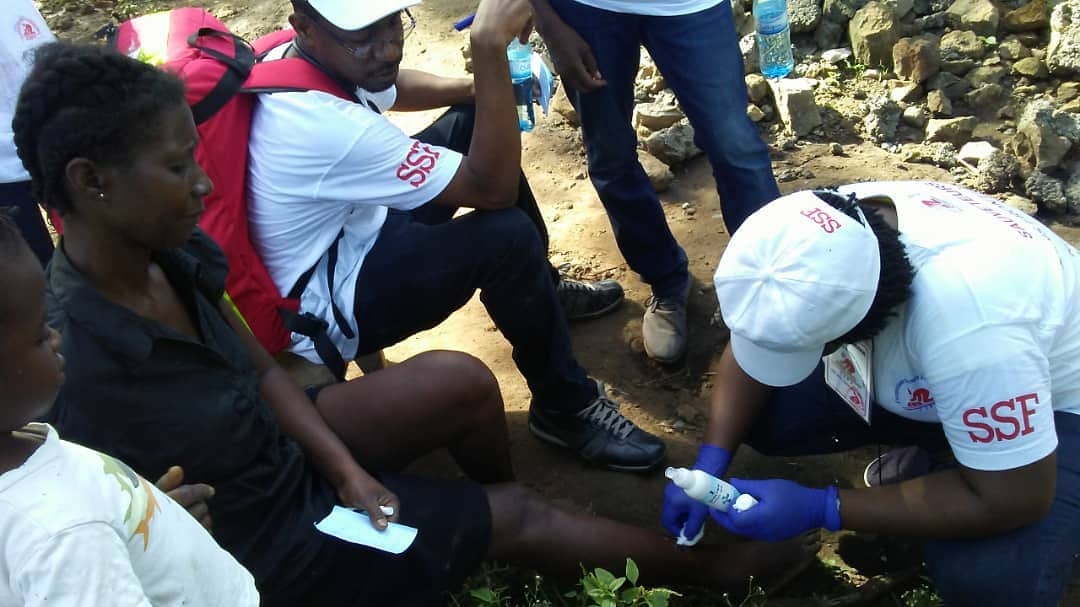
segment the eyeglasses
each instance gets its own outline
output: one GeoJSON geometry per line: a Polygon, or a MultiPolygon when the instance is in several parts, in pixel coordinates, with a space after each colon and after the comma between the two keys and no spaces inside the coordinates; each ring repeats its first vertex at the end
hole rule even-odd
{"type": "MultiPolygon", "coordinates": [[[[359,44],[351,43],[343,39],[326,24],[318,23],[322,28],[334,41],[355,58],[361,60],[367,59],[374,55],[376,50],[391,44],[397,44],[396,40],[392,38],[377,39],[359,44]]],[[[402,41],[408,37],[416,27],[416,19],[408,9],[404,9],[397,14],[400,20],[401,36],[402,41]]]]}

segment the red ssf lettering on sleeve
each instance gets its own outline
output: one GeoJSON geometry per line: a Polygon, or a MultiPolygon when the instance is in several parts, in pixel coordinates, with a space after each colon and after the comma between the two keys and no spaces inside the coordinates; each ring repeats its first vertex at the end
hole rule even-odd
{"type": "Polygon", "coordinates": [[[1007,401],[1001,401],[991,406],[990,411],[991,418],[1000,425],[995,429],[995,434],[998,441],[1012,440],[1018,436],[1020,432],[1020,424],[1014,415],[1004,415],[1001,411],[1006,408],[1011,411],[1015,411],[1015,399],[1010,399],[1007,401]],[[1002,431],[1000,424],[1006,424],[1012,428],[1010,432],[1006,433],[1002,431]]]}
{"type": "Polygon", "coordinates": [[[1021,404],[1021,412],[1023,419],[1023,429],[1021,433],[1023,435],[1027,435],[1033,433],[1034,429],[1030,423],[1030,417],[1035,413],[1034,409],[1028,408],[1028,401],[1034,401],[1035,405],[1039,403],[1039,401],[1037,393],[1030,393],[1016,397],[1016,400],[1021,404]]]}
{"type": "Polygon", "coordinates": [[[814,221],[826,234],[832,234],[842,226],[839,222],[823,210],[819,208],[807,209],[801,212],[802,215],[814,221]]]}
{"type": "Polygon", "coordinates": [[[973,431],[969,431],[969,435],[972,441],[976,443],[988,443],[992,441],[994,437],[993,429],[987,424],[975,421],[974,417],[978,416],[982,419],[986,419],[986,411],[985,407],[967,409],[963,414],[963,420],[966,426],[973,429],[981,432],[984,434],[977,434],[973,431]]]}
{"type": "Polygon", "coordinates": [[[1037,412],[1028,403],[1039,404],[1038,393],[1029,393],[998,402],[989,407],[989,413],[986,407],[978,407],[965,410],[962,415],[963,422],[969,429],[968,435],[974,443],[986,444],[994,441],[1003,442],[1033,433],[1035,429],[1031,423],[1031,417],[1037,412]]]}
{"type": "Polygon", "coordinates": [[[425,182],[437,163],[441,154],[430,146],[415,140],[405,159],[397,169],[396,175],[399,179],[408,183],[415,188],[419,187],[425,182]]]}

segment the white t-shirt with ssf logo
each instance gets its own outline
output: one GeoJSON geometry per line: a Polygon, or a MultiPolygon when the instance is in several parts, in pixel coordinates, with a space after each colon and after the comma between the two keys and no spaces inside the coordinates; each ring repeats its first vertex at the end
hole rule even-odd
{"type": "Polygon", "coordinates": [[[1080,299],[1077,287],[1080,276],[1080,257],[1076,250],[1037,221],[989,197],[957,187],[923,182],[863,183],[840,189],[862,197],[885,196],[895,203],[902,239],[916,271],[912,298],[873,341],[873,375],[875,400],[880,406],[909,419],[941,423],[957,460],[966,467],[983,470],[1005,470],[1029,464],[1050,454],[1057,446],[1053,412],[1080,413],[1080,299]]]}
{"type": "Polygon", "coordinates": [[[11,125],[20,89],[30,70],[32,59],[32,50],[41,45],[55,40],[32,0],[4,0],[0,5],[0,183],[28,180],[29,177],[16,153],[11,125]]]}
{"type": "MultiPolygon", "coordinates": [[[[320,91],[259,94],[253,118],[249,143],[249,219],[254,242],[269,273],[282,294],[287,294],[302,274],[318,262],[317,267],[301,297],[301,309],[329,321],[333,319],[329,294],[342,312],[351,319],[358,273],[391,209],[412,210],[434,199],[450,184],[463,158],[458,152],[414,140],[380,113],[394,105],[396,89],[374,94],[358,89],[357,96],[377,106],[377,112],[366,103],[350,102],[320,91]],[[343,229],[333,285],[327,285],[327,251],[343,229]]],[[[334,321],[329,323],[328,335],[348,361],[355,356],[359,338],[347,339],[334,321]]],[[[321,362],[310,338],[293,333],[291,351],[314,362],[321,362]]],[[[274,50],[269,58],[281,57],[284,46],[274,50]]]]}

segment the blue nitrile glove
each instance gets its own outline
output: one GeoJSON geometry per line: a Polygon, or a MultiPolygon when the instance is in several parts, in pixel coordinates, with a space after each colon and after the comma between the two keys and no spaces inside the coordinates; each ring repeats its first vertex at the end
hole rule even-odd
{"type": "MultiPolygon", "coordinates": [[[[686,495],[684,491],[670,481],[665,488],[662,515],[662,521],[664,528],[676,538],[682,532],[687,539],[693,539],[698,535],[703,525],[709,509],[706,505],[686,495]]],[[[732,458],[731,453],[725,449],[704,443],[700,448],[697,460],[693,467],[719,478],[725,474],[732,458]]]]}
{"type": "Polygon", "coordinates": [[[711,510],[710,515],[724,527],[733,533],[764,541],[780,541],[794,537],[803,532],[822,527],[835,532],[841,528],[838,494],[838,488],[834,485],[821,489],[808,488],[791,481],[778,479],[766,480],[746,480],[733,478],[728,481],[742,493],[747,493],[759,500],[757,504],[741,512],[732,508],[725,512],[711,510]]]}

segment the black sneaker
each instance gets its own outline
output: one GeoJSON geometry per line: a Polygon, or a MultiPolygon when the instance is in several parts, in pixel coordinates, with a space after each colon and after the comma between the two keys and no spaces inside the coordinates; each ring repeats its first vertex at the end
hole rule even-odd
{"type": "Polygon", "coordinates": [[[568,321],[581,320],[595,318],[606,314],[616,309],[624,299],[624,291],[620,284],[613,280],[605,280],[589,283],[572,279],[562,275],[556,287],[557,295],[568,321]]]}
{"type": "Polygon", "coordinates": [[[867,487],[871,487],[894,484],[920,477],[930,473],[956,466],[956,462],[950,451],[945,450],[933,453],[919,446],[909,446],[890,450],[870,462],[864,470],[863,479],[867,487]]]}
{"type": "Polygon", "coordinates": [[[529,429],[537,437],[552,444],[572,450],[589,462],[620,471],[649,471],[660,465],[665,458],[666,446],[661,439],[640,429],[620,413],[618,404],[609,398],[602,383],[597,382],[598,396],[582,410],[577,412],[564,412],[545,410],[537,406],[530,407],[529,429]]]}

